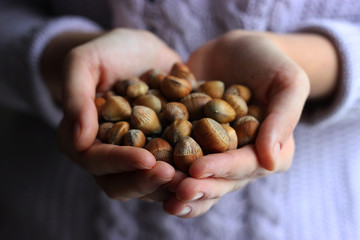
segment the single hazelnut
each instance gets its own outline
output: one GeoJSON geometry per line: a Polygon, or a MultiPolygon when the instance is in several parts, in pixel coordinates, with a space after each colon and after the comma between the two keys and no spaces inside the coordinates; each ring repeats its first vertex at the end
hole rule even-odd
{"type": "Polygon", "coordinates": [[[227,88],[224,94],[231,94],[240,96],[246,101],[244,102],[249,102],[250,99],[252,94],[249,88],[243,85],[237,84],[233,84],[235,85],[231,85],[228,89],[227,88]]]}
{"type": "Polygon", "coordinates": [[[118,95],[122,96],[126,96],[127,94],[127,88],[131,85],[135,83],[140,82],[140,79],[137,77],[132,77],[130,78],[119,80],[116,81],[113,88],[118,95]]]}
{"type": "Polygon", "coordinates": [[[187,97],[182,98],[180,102],[185,105],[189,113],[189,119],[192,120],[196,120],[201,118],[204,116],[203,113],[203,108],[207,102],[211,100],[211,97],[204,93],[192,93],[186,96],[187,97]]]}
{"type": "Polygon", "coordinates": [[[211,99],[204,107],[204,114],[205,116],[213,119],[220,123],[228,123],[234,120],[236,115],[235,111],[231,105],[224,100],[220,99],[211,99]]]}
{"type": "Polygon", "coordinates": [[[134,128],[141,130],[145,135],[147,135],[160,134],[162,130],[162,127],[158,118],[155,112],[155,111],[148,107],[138,105],[140,106],[134,106],[131,115],[131,122],[134,128]]]}
{"type": "Polygon", "coordinates": [[[241,97],[237,95],[231,94],[225,94],[224,93],[223,98],[226,102],[230,104],[235,111],[236,115],[235,117],[236,119],[246,115],[248,111],[248,108],[246,103],[244,99],[241,97]]]}
{"type": "Polygon", "coordinates": [[[258,121],[255,117],[248,115],[246,115],[234,121],[233,126],[232,126],[236,132],[238,139],[238,145],[241,146],[248,144],[254,141],[256,137],[259,126],[259,122],[258,121]]]}
{"type": "Polygon", "coordinates": [[[110,121],[116,121],[125,120],[129,118],[131,114],[131,107],[128,101],[124,98],[120,96],[111,96],[107,98],[105,103],[102,108],[102,115],[105,120],[110,121]]]}
{"type": "Polygon", "coordinates": [[[108,135],[110,130],[114,124],[111,122],[105,122],[101,124],[100,123],[98,134],[98,138],[99,138],[101,142],[106,143],[108,143],[108,135]]]}
{"type": "Polygon", "coordinates": [[[149,88],[149,86],[145,83],[141,81],[139,81],[132,84],[127,87],[126,93],[129,98],[133,99],[146,94],[149,88]]]}
{"type": "Polygon", "coordinates": [[[238,140],[236,132],[230,125],[226,124],[221,124],[221,125],[225,130],[227,133],[229,137],[229,145],[228,150],[232,150],[237,149],[238,144],[238,140]]]}
{"type": "Polygon", "coordinates": [[[171,145],[165,140],[161,138],[153,138],[145,147],[145,149],[152,153],[157,161],[163,161],[171,164],[172,163],[173,149],[171,145]]]}
{"type": "Polygon", "coordinates": [[[224,152],[228,149],[230,140],[228,135],[224,128],[220,124],[214,120],[210,118],[203,118],[198,121],[194,125],[192,132],[192,136],[195,140],[200,145],[204,152],[209,153],[215,153],[224,152]]]}
{"type": "Polygon", "coordinates": [[[186,121],[189,117],[189,114],[187,109],[185,105],[181,103],[177,102],[168,102],[168,103],[164,105],[162,111],[163,115],[167,120],[171,122],[177,119],[186,119],[186,121]]]}
{"type": "Polygon", "coordinates": [[[110,130],[109,129],[108,138],[108,143],[116,145],[122,145],[122,142],[123,138],[125,135],[129,130],[130,126],[128,122],[124,121],[120,121],[115,123],[114,123],[110,130]]]}
{"type": "Polygon", "coordinates": [[[186,136],[190,136],[192,129],[192,125],[188,120],[184,119],[177,119],[170,125],[167,131],[166,139],[170,142],[170,144],[174,145],[182,138],[186,136]]]}
{"type": "Polygon", "coordinates": [[[208,81],[201,84],[197,90],[197,92],[202,92],[208,95],[212,98],[222,98],[222,96],[224,92],[225,86],[223,82],[221,81],[217,81],[213,80],[215,81],[208,81]]]}
{"type": "Polygon", "coordinates": [[[195,77],[188,67],[188,66],[181,62],[176,62],[178,63],[174,63],[170,71],[170,73],[169,75],[175,76],[179,78],[182,78],[188,81],[193,89],[194,88],[195,88],[197,84],[196,78],[195,77]]]}
{"type": "Polygon", "coordinates": [[[144,95],[140,96],[133,101],[133,106],[142,105],[142,106],[146,106],[152,109],[158,114],[159,114],[162,108],[161,102],[159,98],[154,95],[144,95]]]}
{"type": "Polygon", "coordinates": [[[181,171],[185,173],[188,173],[189,168],[194,161],[199,158],[203,156],[203,152],[201,148],[197,142],[192,138],[188,136],[181,138],[177,143],[174,149],[174,163],[177,168],[181,171]]]}
{"type": "Polygon", "coordinates": [[[129,146],[140,147],[141,148],[145,146],[146,139],[145,136],[141,130],[137,129],[131,129],[125,134],[124,139],[124,144],[125,146],[129,146]]]}
{"type": "Polygon", "coordinates": [[[140,79],[147,83],[151,89],[160,89],[160,85],[163,79],[165,78],[166,74],[162,71],[158,69],[150,69],[140,76],[140,79]]]}
{"type": "Polygon", "coordinates": [[[191,92],[192,88],[189,82],[184,79],[169,75],[165,77],[160,86],[162,94],[163,94],[168,98],[172,100],[178,100],[186,96],[191,92]]]}

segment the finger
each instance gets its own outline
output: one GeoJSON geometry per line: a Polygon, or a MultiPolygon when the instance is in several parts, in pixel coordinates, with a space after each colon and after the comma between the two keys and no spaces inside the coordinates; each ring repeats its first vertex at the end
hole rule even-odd
{"type": "Polygon", "coordinates": [[[306,100],[309,92],[309,82],[306,75],[302,70],[293,67],[289,70],[284,70],[286,74],[279,73],[275,75],[269,90],[268,95],[269,102],[267,115],[260,127],[258,135],[255,143],[261,165],[268,170],[275,170],[280,156],[280,151],[293,132],[299,120],[306,100]]]}
{"type": "Polygon", "coordinates": [[[166,163],[159,160],[152,169],[148,170],[143,170],[134,172],[130,172],[121,174],[115,174],[95,177],[97,183],[105,192],[109,197],[113,199],[124,200],[136,198],[140,198],[153,192],[159,188],[162,185],[170,181],[174,177],[175,171],[173,167],[166,163]]]}
{"type": "Polygon", "coordinates": [[[65,80],[63,88],[63,103],[65,119],[72,125],[72,131],[75,149],[79,151],[83,151],[89,147],[94,141],[96,137],[98,129],[98,124],[97,111],[94,103],[96,86],[97,86],[100,76],[99,70],[101,67],[94,56],[92,56],[90,50],[84,51],[82,47],[78,47],[71,51],[66,60],[65,80]]]}
{"type": "Polygon", "coordinates": [[[172,180],[169,182],[163,185],[157,190],[143,197],[142,199],[149,201],[164,201],[168,199],[176,190],[181,181],[188,177],[187,176],[187,175],[179,171],[176,171],[174,176],[172,180]]]}
{"type": "Polygon", "coordinates": [[[178,199],[174,196],[173,195],[170,199],[164,202],[163,207],[164,211],[168,213],[169,214],[184,218],[191,218],[196,217],[202,215],[208,211],[211,207],[217,203],[219,199],[202,200],[191,202],[185,202],[178,199]]]}
{"type": "Polygon", "coordinates": [[[210,154],[196,160],[191,166],[189,170],[190,175],[195,178],[204,178],[211,177],[228,179],[233,180],[238,180],[251,179],[265,176],[274,172],[278,172],[286,170],[290,166],[292,158],[292,154],[294,147],[293,141],[289,141],[289,143],[286,143],[284,149],[281,153],[276,169],[269,171],[263,168],[259,163],[256,151],[253,145],[247,145],[239,149],[217,154],[210,154]]]}
{"type": "Polygon", "coordinates": [[[144,170],[153,168],[156,163],[154,156],[149,152],[142,148],[104,144],[97,141],[93,145],[83,152],[77,153],[77,160],[80,166],[81,166],[89,172],[97,176],[102,175],[118,173],[139,170],[144,170]]]}
{"type": "Polygon", "coordinates": [[[247,185],[253,179],[237,180],[231,180],[216,178],[197,179],[193,178],[188,178],[181,182],[176,192],[176,197],[180,200],[188,202],[189,201],[195,201],[201,199],[201,200],[210,199],[216,199],[221,197],[230,192],[232,192],[240,189],[247,185]]]}

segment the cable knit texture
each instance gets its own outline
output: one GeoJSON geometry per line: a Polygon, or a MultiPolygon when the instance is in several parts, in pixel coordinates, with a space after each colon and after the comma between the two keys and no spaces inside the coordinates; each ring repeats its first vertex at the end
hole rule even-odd
{"type": "Polygon", "coordinates": [[[1,132],[7,139],[0,142],[5,147],[0,162],[0,213],[0,239],[99,239],[104,240],[131,239],[240,239],[253,240],[356,239],[360,239],[360,187],[358,174],[360,170],[360,106],[360,2],[353,0],[346,1],[328,0],[322,1],[302,0],[191,0],[175,1],[167,0],[147,1],[139,0],[109,1],[35,0],[29,1],[9,0],[0,4],[0,28],[5,30],[0,39],[0,54],[7,57],[0,58],[0,104],[6,107],[6,117],[0,120],[1,124],[9,127],[1,132]],[[55,126],[61,117],[60,110],[53,104],[41,80],[37,64],[42,51],[51,38],[66,30],[95,31],[101,28],[106,28],[121,27],[146,29],[155,33],[179,53],[185,61],[193,51],[206,42],[230,30],[240,29],[281,32],[310,32],[322,34],[330,39],[336,47],[341,61],[341,71],[335,99],[323,109],[306,109],[301,122],[295,130],[296,150],[293,165],[289,171],[255,181],[243,189],[226,195],[207,213],[195,219],[183,219],[170,216],[163,212],[161,204],[134,200],[122,203],[110,199],[96,187],[90,176],[59,155],[56,148],[56,131],[50,127],[44,131],[44,123],[55,126]],[[23,123],[26,118],[33,129],[16,128],[21,137],[13,132],[11,127],[23,123]],[[19,146],[22,151],[14,151],[13,145],[19,146]],[[22,225],[22,231],[17,230],[22,225]]]}

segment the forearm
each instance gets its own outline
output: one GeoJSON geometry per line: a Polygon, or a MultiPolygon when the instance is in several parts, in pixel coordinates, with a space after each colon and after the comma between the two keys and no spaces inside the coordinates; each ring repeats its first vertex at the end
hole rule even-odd
{"type": "Polygon", "coordinates": [[[307,34],[303,33],[293,34],[281,34],[267,33],[265,34],[276,43],[279,47],[282,50],[290,57],[301,67],[302,67],[309,77],[310,83],[310,92],[309,99],[320,99],[328,97],[333,93],[337,83],[339,68],[339,59],[335,48],[329,39],[319,34],[307,34]]]}

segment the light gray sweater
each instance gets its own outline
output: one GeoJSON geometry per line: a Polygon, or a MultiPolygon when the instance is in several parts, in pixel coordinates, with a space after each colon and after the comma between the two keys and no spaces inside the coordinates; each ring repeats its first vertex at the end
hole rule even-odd
{"type": "Polygon", "coordinates": [[[285,239],[289,240],[334,239],[360,239],[360,27],[360,2],[356,0],[250,0],[185,0],[181,1],[161,0],[146,1],[140,0],[109,1],[93,0],[1,0],[0,5],[0,88],[1,129],[0,186],[0,239],[6,240],[31,239],[99,239],[103,240],[128,239],[285,239]],[[62,156],[57,149],[56,128],[62,116],[61,111],[52,101],[39,73],[38,61],[44,47],[51,38],[67,30],[92,31],[111,28],[116,26],[147,29],[154,32],[186,59],[192,51],[207,41],[229,30],[239,28],[253,30],[281,32],[294,32],[298,31],[315,32],[329,37],[337,48],[341,62],[340,82],[334,99],[325,107],[316,110],[306,107],[301,123],[295,129],[296,150],[293,164],[289,171],[258,180],[239,191],[226,195],[206,214],[194,219],[182,219],[165,214],[160,204],[133,200],[123,203],[109,199],[97,188],[91,176],[62,156]]]}

